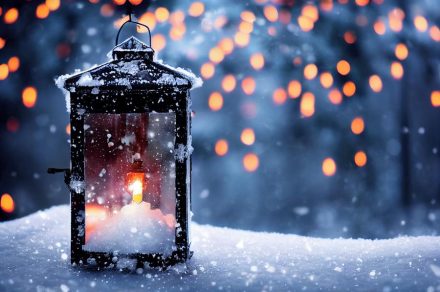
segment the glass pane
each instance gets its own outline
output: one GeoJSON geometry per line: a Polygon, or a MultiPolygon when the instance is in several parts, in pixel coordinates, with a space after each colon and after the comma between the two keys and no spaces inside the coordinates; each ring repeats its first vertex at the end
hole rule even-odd
{"type": "Polygon", "coordinates": [[[175,208],[176,204],[175,191],[175,160],[174,155],[175,133],[175,113],[154,113],[104,114],[98,113],[85,115],[85,156],[86,208],[86,242],[83,248],[88,251],[117,251],[121,253],[162,253],[166,255],[170,254],[173,250],[175,238],[175,208]]]}

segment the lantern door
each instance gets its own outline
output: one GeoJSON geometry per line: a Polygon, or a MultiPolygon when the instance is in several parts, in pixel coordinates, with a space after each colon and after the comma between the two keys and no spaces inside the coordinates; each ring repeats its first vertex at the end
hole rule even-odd
{"type": "Polygon", "coordinates": [[[174,155],[175,142],[176,116],[174,112],[150,113],[84,113],[84,183],[85,217],[83,250],[89,252],[103,252],[127,254],[161,254],[168,257],[175,249],[176,207],[176,161],[174,155]]]}

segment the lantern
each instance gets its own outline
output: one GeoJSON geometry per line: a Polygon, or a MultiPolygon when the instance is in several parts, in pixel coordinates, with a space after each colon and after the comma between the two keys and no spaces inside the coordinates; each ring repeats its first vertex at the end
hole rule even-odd
{"type": "Polygon", "coordinates": [[[66,171],[65,178],[71,193],[71,261],[75,264],[106,266],[116,265],[121,258],[134,260],[139,268],[145,265],[165,267],[188,259],[191,255],[189,233],[191,186],[191,103],[189,90],[198,85],[200,79],[186,70],[173,68],[154,59],[154,50],[149,46],[133,36],[119,44],[119,30],[111,61],[72,76],[61,76],[56,82],[63,88],[70,111],[71,133],[71,168],[66,171]]]}

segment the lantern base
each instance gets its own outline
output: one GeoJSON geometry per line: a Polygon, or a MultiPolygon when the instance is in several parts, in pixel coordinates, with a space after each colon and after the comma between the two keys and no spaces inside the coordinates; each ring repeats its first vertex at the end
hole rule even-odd
{"type": "Polygon", "coordinates": [[[166,270],[173,265],[184,263],[192,257],[194,251],[185,251],[175,252],[170,256],[165,258],[160,254],[118,254],[114,253],[92,252],[82,251],[80,256],[74,255],[72,252],[71,259],[71,263],[73,266],[77,266],[95,270],[110,269],[119,269],[131,271],[141,268],[158,268],[162,270],[166,270]]]}

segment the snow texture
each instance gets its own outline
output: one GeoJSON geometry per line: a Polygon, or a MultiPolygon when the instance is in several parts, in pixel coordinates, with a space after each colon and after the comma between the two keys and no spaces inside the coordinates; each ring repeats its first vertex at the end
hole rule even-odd
{"type": "Polygon", "coordinates": [[[173,215],[165,215],[158,209],[151,210],[149,203],[141,202],[140,204],[134,203],[125,206],[117,213],[97,227],[84,247],[89,251],[104,251],[126,253],[134,253],[138,252],[147,253],[153,253],[158,252],[167,255],[171,254],[174,246],[175,228],[175,219],[173,215]]]}
{"type": "MultiPolygon", "coordinates": [[[[58,206],[17,220],[0,224],[0,258],[2,262],[0,270],[0,291],[77,291],[140,290],[165,291],[252,290],[279,291],[319,290],[348,291],[358,290],[365,291],[438,291],[440,287],[440,237],[423,236],[419,237],[403,237],[387,240],[322,239],[291,235],[252,232],[192,224],[192,249],[195,255],[188,263],[176,266],[166,271],[161,271],[154,269],[138,269],[132,273],[120,272],[114,269],[99,272],[70,266],[70,206],[58,206]]],[[[118,267],[130,267],[134,263],[119,261],[118,267]]]]}
{"type": "Polygon", "coordinates": [[[77,82],[77,85],[80,86],[92,87],[104,85],[104,81],[103,80],[99,80],[93,79],[93,78],[90,73],[86,72],[88,73],[84,73],[77,82]]]}
{"type": "Polygon", "coordinates": [[[152,49],[143,42],[141,41],[137,38],[133,36],[131,36],[124,41],[118,45],[111,51],[109,53],[111,57],[113,51],[152,51],[152,49]]]}
{"type": "Polygon", "coordinates": [[[67,74],[66,74],[58,77],[54,79],[56,85],[63,93],[65,97],[66,107],[67,112],[70,113],[70,91],[69,91],[64,88],[65,82],[71,75],[67,74]]]}
{"type": "Polygon", "coordinates": [[[174,156],[177,161],[182,163],[183,161],[191,155],[193,151],[193,148],[190,144],[188,148],[186,145],[181,144],[177,144],[177,148],[175,150],[174,156]]]}
{"type": "Polygon", "coordinates": [[[201,87],[203,84],[203,80],[199,77],[198,77],[193,73],[190,71],[183,68],[179,67],[176,68],[164,63],[163,60],[158,59],[154,61],[182,75],[190,80],[192,84],[191,90],[197,88],[201,87]]]}

